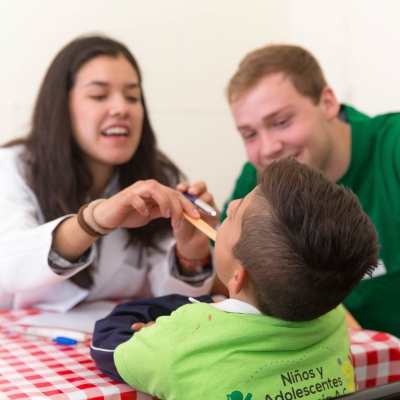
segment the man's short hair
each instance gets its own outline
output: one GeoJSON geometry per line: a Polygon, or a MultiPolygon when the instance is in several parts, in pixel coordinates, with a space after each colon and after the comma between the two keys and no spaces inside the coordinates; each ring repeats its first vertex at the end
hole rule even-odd
{"type": "Polygon", "coordinates": [[[293,157],[271,163],[258,173],[258,185],[255,191],[254,199],[244,212],[241,235],[233,248],[233,254],[249,274],[249,287],[261,312],[274,317],[289,321],[306,321],[314,319],[337,307],[350,293],[366,274],[370,275],[377,264],[377,257],[379,249],[377,233],[371,221],[362,209],[357,197],[353,192],[333,182],[320,170],[298,162],[293,157]]]}
{"type": "Polygon", "coordinates": [[[269,45],[248,54],[241,62],[237,71],[231,79],[227,88],[227,97],[229,102],[231,102],[248,90],[258,84],[261,79],[268,75],[281,72],[291,79],[294,86],[299,93],[310,98],[313,104],[318,104],[321,96],[322,90],[327,84],[320,66],[317,61],[310,52],[298,46],[290,45],[269,45]]]}

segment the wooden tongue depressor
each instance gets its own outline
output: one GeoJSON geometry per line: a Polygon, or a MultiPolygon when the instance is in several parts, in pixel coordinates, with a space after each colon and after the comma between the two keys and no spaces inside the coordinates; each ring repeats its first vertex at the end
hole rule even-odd
{"type": "Polygon", "coordinates": [[[215,242],[216,238],[217,231],[210,226],[204,221],[201,219],[196,219],[191,217],[184,212],[183,211],[183,216],[198,229],[215,242]]]}

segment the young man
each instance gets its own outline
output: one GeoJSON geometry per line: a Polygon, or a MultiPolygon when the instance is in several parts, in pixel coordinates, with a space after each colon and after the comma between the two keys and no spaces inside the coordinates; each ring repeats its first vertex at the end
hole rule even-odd
{"type": "Polygon", "coordinates": [[[377,262],[378,247],[376,231],[353,193],[335,184],[321,171],[291,159],[284,159],[268,165],[260,174],[258,186],[247,196],[230,204],[227,217],[218,231],[214,251],[216,272],[229,291],[230,298],[218,303],[185,304],[189,301],[180,296],[134,301],[117,306],[110,315],[96,324],[91,353],[99,368],[114,379],[122,380],[134,387],[163,399],[229,399],[234,400],[267,399],[271,400],[302,398],[313,399],[330,398],[356,390],[356,386],[344,311],[340,304],[366,273],[370,273],[377,262]],[[171,312],[132,336],[131,323],[144,323],[171,312]]]}
{"type": "MultiPolygon", "coordinates": [[[[284,157],[292,156],[299,161],[323,170],[331,180],[351,188],[359,198],[365,212],[369,215],[378,231],[381,247],[379,265],[371,278],[363,279],[354,291],[345,299],[344,304],[363,328],[389,332],[400,337],[400,314],[397,307],[400,302],[400,253],[397,248],[400,223],[400,113],[387,114],[371,118],[348,106],[339,104],[332,90],[327,84],[319,64],[310,53],[300,47],[287,45],[272,45],[252,52],[245,57],[228,85],[227,94],[238,130],[242,136],[249,161],[244,167],[230,200],[242,198],[256,186],[256,170],[262,166],[284,157]]],[[[221,220],[227,215],[224,210],[221,220]]]]}

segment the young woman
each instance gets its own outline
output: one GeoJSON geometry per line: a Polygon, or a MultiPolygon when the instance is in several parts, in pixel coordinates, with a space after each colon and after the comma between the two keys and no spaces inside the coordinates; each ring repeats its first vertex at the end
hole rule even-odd
{"type": "MultiPolygon", "coordinates": [[[[10,142],[0,152],[0,308],[39,308],[64,312],[84,300],[161,295],[174,292],[187,295],[201,295],[209,292],[214,274],[211,263],[209,240],[182,218],[182,211],[197,219],[200,212],[175,188],[181,177],[180,172],[172,162],[156,148],[156,140],[147,113],[138,65],[129,50],[122,44],[106,37],[93,36],[76,39],[61,50],[49,67],[38,96],[32,119],[32,128],[27,138],[10,142]]],[[[199,182],[191,186],[181,182],[177,188],[198,196],[213,206],[213,200],[204,183],[199,182]]],[[[209,217],[208,223],[216,224],[216,220],[209,217]]]]}

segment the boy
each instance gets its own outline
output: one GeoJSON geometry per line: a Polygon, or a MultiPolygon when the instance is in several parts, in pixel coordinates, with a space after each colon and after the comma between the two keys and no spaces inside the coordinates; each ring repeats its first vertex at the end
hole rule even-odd
{"type": "MultiPolygon", "coordinates": [[[[114,360],[117,371],[124,381],[141,391],[148,392],[162,399],[221,399],[242,400],[259,399],[278,400],[331,398],[357,389],[351,358],[349,338],[344,320],[345,313],[340,304],[365,274],[370,274],[377,263],[378,248],[376,231],[353,193],[334,183],[321,171],[290,159],[283,159],[266,166],[259,174],[257,187],[243,199],[234,201],[229,205],[228,216],[218,231],[214,251],[216,272],[229,291],[230,298],[215,304],[191,304],[178,308],[170,316],[159,318],[155,324],[142,330],[126,341],[130,325],[136,319],[125,320],[138,310],[132,302],[128,307],[124,305],[96,325],[91,354],[101,370],[116,378],[103,358],[104,354],[111,354],[115,344],[123,343],[115,349],[114,360]]],[[[151,318],[152,310],[146,318],[135,321],[148,322],[151,318]]]]}

